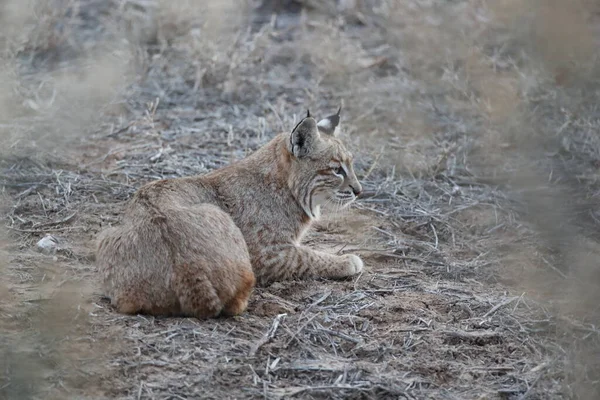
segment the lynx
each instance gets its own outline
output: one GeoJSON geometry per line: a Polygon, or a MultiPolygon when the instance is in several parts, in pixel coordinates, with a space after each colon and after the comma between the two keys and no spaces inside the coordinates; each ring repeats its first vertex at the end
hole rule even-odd
{"type": "Polygon", "coordinates": [[[319,218],[321,206],[331,204],[343,209],[355,200],[362,189],[353,169],[352,155],[338,138],[341,106],[337,113],[318,122],[308,113],[290,132],[282,133],[249,156],[228,166],[203,175],[154,181],[140,188],[128,203],[121,225],[107,229],[99,235],[96,258],[106,292],[118,312],[129,314],[139,313],[160,316],[187,316],[201,318],[237,315],[245,311],[249,297],[256,282],[263,284],[279,280],[313,277],[340,278],[352,276],[363,271],[363,262],[358,256],[349,254],[340,256],[317,251],[301,245],[302,238],[313,221],[319,218]]]}

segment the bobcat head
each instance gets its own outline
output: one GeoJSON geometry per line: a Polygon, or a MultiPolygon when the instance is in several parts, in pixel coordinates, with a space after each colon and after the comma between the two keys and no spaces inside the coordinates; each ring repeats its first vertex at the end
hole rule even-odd
{"type": "Polygon", "coordinates": [[[330,205],[338,209],[344,208],[351,204],[361,192],[362,188],[354,172],[352,163],[353,157],[338,138],[341,106],[337,113],[323,119],[318,122],[307,111],[307,116],[300,121],[289,135],[287,149],[291,157],[290,173],[288,183],[297,200],[309,217],[318,219],[320,212],[320,207],[330,205]]]}

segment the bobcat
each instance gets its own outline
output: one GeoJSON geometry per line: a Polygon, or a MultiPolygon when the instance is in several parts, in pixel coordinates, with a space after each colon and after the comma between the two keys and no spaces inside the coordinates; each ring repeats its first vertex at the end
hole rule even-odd
{"type": "Polygon", "coordinates": [[[279,280],[317,276],[332,278],[348,277],[360,273],[363,268],[363,261],[356,255],[339,256],[313,250],[300,244],[302,237],[315,219],[319,218],[321,205],[329,203],[342,208],[353,202],[362,189],[352,167],[352,156],[338,138],[341,106],[337,113],[317,122],[309,113],[289,132],[280,134],[250,156],[221,169],[199,176],[160,180],[146,184],[137,191],[128,205],[121,226],[106,229],[99,235],[96,258],[106,291],[117,311],[126,314],[144,313],[159,316],[188,316],[201,318],[238,315],[244,311],[256,280],[262,284],[279,280]]]}

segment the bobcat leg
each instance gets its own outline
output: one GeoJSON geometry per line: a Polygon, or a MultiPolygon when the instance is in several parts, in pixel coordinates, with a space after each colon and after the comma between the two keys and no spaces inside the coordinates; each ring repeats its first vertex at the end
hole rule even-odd
{"type": "Polygon", "coordinates": [[[241,314],[246,310],[248,304],[248,300],[255,284],[255,276],[251,269],[242,271],[241,282],[239,283],[237,291],[233,298],[226,304],[221,313],[226,316],[233,316],[241,314]]]}
{"type": "Polygon", "coordinates": [[[304,246],[288,245],[282,245],[278,246],[271,246],[253,263],[258,280],[262,283],[292,278],[294,277],[299,278],[311,276],[315,277],[338,278],[342,278],[352,276],[361,272],[363,268],[363,261],[357,256],[351,254],[340,256],[314,250],[304,246]]]}
{"type": "Polygon", "coordinates": [[[215,317],[220,313],[223,308],[220,297],[212,284],[201,268],[197,268],[188,264],[183,264],[174,266],[171,278],[171,285],[179,300],[182,316],[191,317],[195,317],[201,319],[215,317]]]}

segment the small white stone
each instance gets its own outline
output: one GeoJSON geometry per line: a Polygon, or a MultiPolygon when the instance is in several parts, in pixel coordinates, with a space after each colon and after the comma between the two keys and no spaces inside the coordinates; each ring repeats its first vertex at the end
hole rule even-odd
{"type": "Polygon", "coordinates": [[[37,247],[38,251],[49,254],[55,253],[59,248],[59,239],[49,234],[45,236],[37,242],[37,247]]]}

